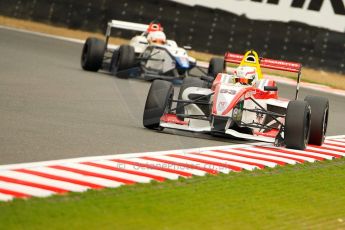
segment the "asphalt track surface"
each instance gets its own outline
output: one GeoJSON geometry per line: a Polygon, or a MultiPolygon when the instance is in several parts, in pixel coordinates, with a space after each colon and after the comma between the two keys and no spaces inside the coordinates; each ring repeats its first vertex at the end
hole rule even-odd
{"type": "MultiPolygon", "coordinates": [[[[0,29],[0,156],[0,165],[25,162],[31,162],[89,156],[142,152],[226,145],[236,143],[245,143],[245,141],[214,137],[210,135],[171,130],[166,130],[161,133],[146,129],[142,125],[142,117],[143,109],[150,83],[137,79],[122,80],[105,73],[95,73],[83,71],[80,66],[80,56],[82,45],[75,43],[4,29],[0,29]]],[[[317,95],[329,97],[331,109],[329,124],[328,135],[340,135],[345,133],[345,97],[328,94],[302,88],[301,97],[308,95],[317,95]]],[[[280,96],[290,98],[294,96],[294,87],[285,85],[279,85],[280,96]]]]}

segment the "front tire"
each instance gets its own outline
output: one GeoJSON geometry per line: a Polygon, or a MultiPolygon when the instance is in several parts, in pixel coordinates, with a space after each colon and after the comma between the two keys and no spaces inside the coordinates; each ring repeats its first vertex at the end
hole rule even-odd
{"type": "Polygon", "coordinates": [[[321,146],[323,143],[325,139],[327,129],[328,121],[329,107],[329,103],[328,99],[322,97],[312,96],[307,96],[304,100],[308,102],[311,107],[311,128],[310,133],[309,144],[321,146]]]}
{"type": "Polygon", "coordinates": [[[118,70],[122,70],[132,68],[135,64],[135,52],[134,47],[133,47],[129,45],[121,45],[119,49],[118,66],[118,70]]]}
{"type": "Polygon", "coordinates": [[[102,66],[103,59],[105,50],[105,43],[103,40],[96,38],[90,37],[89,39],[88,37],[84,44],[81,57],[81,65],[84,70],[97,72],[102,66]]]}
{"type": "Polygon", "coordinates": [[[143,124],[145,128],[152,129],[159,129],[160,125],[160,119],[167,111],[171,106],[171,100],[173,99],[174,91],[173,84],[170,82],[162,80],[155,80],[151,85],[147,98],[145,105],[143,117],[143,124]]]}
{"type": "Polygon", "coordinates": [[[120,78],[128,78],[128,74],[116,74],[120,71],[124,70],[129,69],[135,66],[135,63],[136,59],[134,47],[133,47],[129,45],[121,45],[119,49],[114,51],[113,54],[111,62],[111,73],[116,76],[120,78]]]}
{"type": "Polygon", "coordinates": [[[302,150],[306,148],[309,140],[310,130],[311,112],[310,105],[305,101],[290,101],[287,108],[286,116],[285,120],[284,139],[287,148],[302,150]]]}

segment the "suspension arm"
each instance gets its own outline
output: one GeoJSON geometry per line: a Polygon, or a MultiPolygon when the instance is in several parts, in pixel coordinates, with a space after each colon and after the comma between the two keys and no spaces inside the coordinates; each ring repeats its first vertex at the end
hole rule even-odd
{"type": "MultiPolygon", "coordinates": [[[[285,125],[276,118],[276,117],[271,114],[267,113],[268,117],[269,116],[279,124],[282,126],[283,126],[285,125]]],[[[261,110],[269,112],[264,108],[257,102],[251,97],[250,96],[250,100],[252,100],[261,110]]]]}
{"type": "Polygon", "coordinates": [[[177,102],[182,102],[183,104],[172,109],[169,111],[176,111],[178,107],[179,108],[182,108],[188,105],[193,104],[202,104],[202,103],[206,105],[210,105],[210,103],[201,102],[197,102],[200,100],[208,97],[213,95],[214,93],[213,91],[211,94],[203,95],[199,97],[194,100],[188,100],[190,101],[182,100],[172,100],[174,103],[174,101],[177,102]]]}

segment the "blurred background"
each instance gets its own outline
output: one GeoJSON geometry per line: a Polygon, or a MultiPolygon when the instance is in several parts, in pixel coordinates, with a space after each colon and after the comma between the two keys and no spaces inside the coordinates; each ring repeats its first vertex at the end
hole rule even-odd
{"type": "MultiPolygon", "coordinates": [[[[80,30],[104,33],[108,21],[113,19],[144,23],[148,23],[155,19],[159,20],[162,24],[168,37],[177,41],[179,45],[190,45],[194,50],[214,54],[223,54],[227,51],[242,53],[249,49],[255,49],[263,56],[273,58],[302,62],[304,66],[345,74],[345,8],[343,0],[214,0],[199,1],[193,0],[100,0],[0,0],[0,15],[50,24],[80,30]]],[[[112,35],[123,38],[130,38],[137,33],[129,31],[119,30],[112,35]]]]}

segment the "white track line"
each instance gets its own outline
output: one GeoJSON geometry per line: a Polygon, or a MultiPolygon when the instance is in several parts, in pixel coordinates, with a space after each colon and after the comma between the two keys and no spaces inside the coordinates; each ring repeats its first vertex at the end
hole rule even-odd
{"type": "Polygon", "coordinates": [[[79,39],[72,38],[61,36],[48,34],[46,33],[30,31],[29,30],[16,28],[0,25],[0,29],[4,29],[13,31],[18,32],[34,35],[44,37],[49,38],[66,41],[69,42],[78,43],[82,44],[86,41],[79,39]]]}

